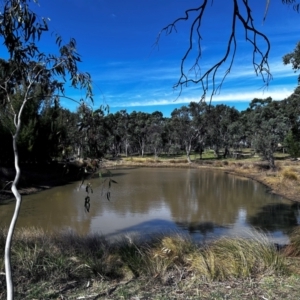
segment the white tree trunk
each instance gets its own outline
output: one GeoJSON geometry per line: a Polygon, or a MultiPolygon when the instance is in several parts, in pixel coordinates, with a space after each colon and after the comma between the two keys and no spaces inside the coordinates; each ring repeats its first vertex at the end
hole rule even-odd
{"type": "Polygon", "coordinates": [[[19,214],[22,198],[17,188],[18,183],[20,178],[21,172],[19,165],[19,158],[17,146],[17,143],[21,126],[21,116],[28,99],[28,92],[31,86],[31,84],[25,94],[23,102],[19,110],[18,114],[14,115],[15,134],[13,136],[13,141],[14,161],[16,173],[11,189],[15,197],[16,201],[15,209],[9,228],[6,240],[5,247],[4,262],[5,260],[5,271],[7,290],[7,300],[14,300],[14,289],[12,277],[11,266],[11,247],[12,239],[15,227],[19,214]]]}
{"type": "Polygon", "coordinates": [[[7,286],[7,300],[14,300],[14,294],[12,277],[11,266],[11,246],[12,238],[16,223],[19,214],[22,198],[20,194],[17,189],[17,185],[20,178],[20,174],[21,174],[18,161],[19,161],[17,146],[17,141],[19,130],[20,125],[19,123],[17,128],[16,133],[13,137],[13,145],[15,164],[16,174],[11,189],[16,199],[15,211],[14,212],[9,228],[6,240],[5,249],[5,257],[4,255],[5,263],[6,284],[7,286]]]}

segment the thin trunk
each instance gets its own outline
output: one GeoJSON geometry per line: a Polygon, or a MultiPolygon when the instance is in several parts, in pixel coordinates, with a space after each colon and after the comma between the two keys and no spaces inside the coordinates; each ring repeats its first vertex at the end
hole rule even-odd
{"type": "Polygon", "coordinates": [[[128,154],[128,142],[126,138],[125,140],[125,155],[127,158],[128,154]]]}
{"type": "Polygon", "coordinates": [[[22,198],[20,194],[17,189],[17,185],[19,181],[21,172],[19,166],[19,159],[17,147],[17,141],[19,133],[20,123],[18,126],[16,133],[13,137],[13,146],[15,162],[16,175],[12,185],[11,189],[16,199],[16,204],[15,209],[9,228],[6,240],[5,249],[5,271],[6,275],[7,295],[7,300],[13,300],[14,296],[12,276],[11,267],[11,246],[12,238],[14,231],[17,219],[19,214],[22,198]]]}
{"type": "Polygon", "coordinates": [[[269,162],[269,166],[272,171],[276,171],[276,168],[274,159],[273,155],[269,155],[268,162],[269,162]]]}
{"type": "Polygon", "coordinates": [[[190,144],[186,146],[186,152],[188,163],[191,163],[190,154],[191,148],[191,144],[190,144]]]}
{"type": "Polygon", "coordinates": [[[141,154],[143,158],[144,156],[144,152],[145,144],[143,140],[142,139],[141,148],[141,154]]]}
{"type": "Polygon", "coordinates": [[[226,146],[224,150],[224,153],[223,158],[225,159],[229,153],[228,147],[226,146]]]}
{"type": "Polygon", "coordinates": [[[216,148],[214,150],[214,156],[217,158],[219,158],[219,150],[220,149],[216,148]]]}
{"type": "Polygon", "coordinates": [[[18,218],[22,200],[22,198],[17,188],[18,183],[20,178],[21,172],[19,165],[19,158],[17,144],[18,139],[21,126],[21,116],[24,108],[27,102],[27,91],[25,95],[24,100],[17,115],[14,115],[14,123],[16,130],[13,136],[13,141],[14,161],[16,173],[11,189],[16,199],[16,203],[14,213],[11,221],[6,239],[5,246],[4,260],[5,262],[5,272],[7,291],[7,300],[14,300],[14,287],[12,278],[11,263],[11,247],[12,239],[16,223],[18,218]]]}

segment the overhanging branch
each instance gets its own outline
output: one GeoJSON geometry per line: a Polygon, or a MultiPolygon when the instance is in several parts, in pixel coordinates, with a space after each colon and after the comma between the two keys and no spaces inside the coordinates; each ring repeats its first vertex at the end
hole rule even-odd
{"type": "Polygon", "coordinates": [[[182,58],[180,66],[180,73],[178,81],[174,84],[173,89],[179,88],[179,96],[181,95],[183,88],[191,84],[200,84],[203,92],[202,99],[206,96],[210,87],[210,101],[215,94],[219,93],[226,78],[231,71],[237,51],[238,44],[236,36],[238,23],[241,24],[245,31],[245,38],[252,46],[252,64],[254,69],[254,73],[262,78],[265,87],[267,87],[272,79],[270,68],[268,62],[268,58],[271,46],[269,41],[266,35],[256,29],[253,19],[250,5],[248,0],[233,0],[232,18],[231,25],[231,30],[227,40],[227,44],[224,55],[216,63],[211,66],[202,74],[201,73],[202,44],[201,46],[202,37],[201,34],[202,22],[208,7],[208,0],[203,0],[202,4],[196,8],[185,10],[185,16],[178,18],[173,22],[169,24],[160,31],[155,42],[155,46],[158,46],[163,32],[167,35],[177,31],[176,27],[180,22],[184,22],[190,20],[192,21],[188,36],[189,42],[187,49],[182,58]],[[186,73],[185,69],[188,59],[195,44],[197,45],[197,53],[192,66],[186,73]],[[220,72],[220,68],[229,59],[229,65],[223,74],[219,76],[220,72]],[[194,76],[189,76],[192,71],[194,76]],[[244,15],[240,11],[245,11],[244,15]]]}

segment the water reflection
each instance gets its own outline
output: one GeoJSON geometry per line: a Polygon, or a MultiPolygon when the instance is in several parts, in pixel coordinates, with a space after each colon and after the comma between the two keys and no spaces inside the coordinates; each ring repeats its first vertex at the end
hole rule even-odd
{"type": "Polygon", "coordinates": [[[248,219],[249,224],[250,224],[256,228],[260,228],[260,229],[273,232],[279,230],[283,231],[284,233],[288,233],[292,227],[297,226],[298,222],[297,218],[299,215],[299,208],[298,204],[294,205],[290,205],[282,203],[271,203],[263,206],[255,216],[250,216],[248,219]]]}
{"type": "MultiPolygon", "coordinates": [[[[225,235],[231,236],[238,235],[245,235],[246,231],[251,231],[253,227],[269,231],[277,242],[287,242],[286,232],[298,224],[299,214],[299,209],[288,200],[266,193],[265,187],[256,182],[214,171],[190,169],[151,168],[135,168],[112,171],[114,178],[118,183],[113,185],[111,192],[111,200],[107,201],[105,194],[105,189],[98,178],[91,181],[94,192],[91,196],[91,208],[88,214],[84,209],[84,203],[85,191],[84,186],[78,191],[79,182],[42,192],[38,194],[24,197],[21,213],[17,226],[40,226],[49,231],[71,228],[81,234],[86,234],[90,232],[98,232],[108,236],[114,236],[120,233],[133,232],[147,233],[152,232],[163,232],[167,230],[177,230],[189,233],[197,239],[209,239],[225,235]]],[[[14,202],[0,207],[0,226],[5,226],[10,222],[14,202]]]]}

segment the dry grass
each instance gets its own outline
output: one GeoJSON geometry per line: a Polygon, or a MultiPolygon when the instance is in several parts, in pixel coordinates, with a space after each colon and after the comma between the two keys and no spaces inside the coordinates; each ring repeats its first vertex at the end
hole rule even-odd
{"type": "Polygon", "coordinates": [[[297,181],[298,179],[298,175],[295,167],[289,167],[285,169],[281,172],[281,174],[283,178],[283,180],[288,180],[297,181]]]}
{"type": "Polygon", "coordinates": [[[191,259],[191,263],[194,269],[197,270],[198,274],[208,280],[224,280],[232,278],[245,278],[251,276],[255,276],[259,274],[270,273],[286,273],[286,268],[284,258],[279,255],[273,244],[271,244],[265,235],[257,233],[252,239],[244,239],[238,238],[234,239],[226,238],[222,238],[214,242],[203,250],[197,255],[191,259]]]}
{"type": "Polygon", "coordinates": [[[289,245],[286,246],[283,253],[287,256],[298,257],[300,257],[300,227],[298,227],[291,233],[290,237],[290,241],[289,245]]]}
{"type": "Polygon", "coordinates": [[[187,163],[187,159],[170,159],[166,161],[169,163],[174,164],[178,164],[187,163]]]}
{"type": "MultiPolygon", "coordinates": [[[[111,285],[115,282],[134,280],[163,285],[179,282],[188,277],[194,282],[197,277],[198,283],[203,282],[234,280],[241,278],[252,278],[253,276],[286,274],[287,266],[285,258],[278,253],[275,248],[264,235],[258,233],[251,239],[235,239],[223,238],[205,246],[193,243],[189,238],[175,234],[168,236],[157,236],[147,241],[136,238],[124,238],[114,243],[109,243],[102,236],[96,235],[82,236],[69,232],[54,235],[47,234],[40,229],[16,230],[12,251],[12,264],[14,268],[14,279],[16,286],[16,299],[46,299],[59,297],[58,290],[74,281],[77,287],[92,281],[105,282],[111,285]]],[[[5,235],[3,230],[0,234],[0,259],[1,273],[3,270],[3,254],[5,235]]],[[[5,284],[0,277],[0,298],[5,294],[5,284]]],[[[138,282],[135,288],[140,288],[138,282]]],[[[182,288],[187,289],[187,285],[182,288]]]]}

